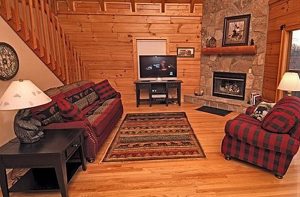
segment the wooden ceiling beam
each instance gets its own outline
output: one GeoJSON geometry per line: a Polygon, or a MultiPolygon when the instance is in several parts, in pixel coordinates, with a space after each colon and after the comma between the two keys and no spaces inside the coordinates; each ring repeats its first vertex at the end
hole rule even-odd
{"type": "MultiPolygon", "coordinates": [[[[105,11],[105,2],[127,2],[131,4],[131,6],[132,12],[136,12],[136,3],[160,3],[161,5],[161,10],[163,14],[165,11],[165,4],[168,3],[186,4],[190,4],[190,13],[193,13],[194,11],[195,4],[203,4],[204,0],[86,0],[84,1],[91,2],[99,2],[100,6],[102,11],[105,11]]],[[[69,11],[74,11],[75,7],[74,6],[74,2],[79,1],[84,2],[80,0],[48,0],[52,2],[54,12],[57,11],[58,1],[62,2],[66,2],[69,11]]],[[[270,0],[270,2],[275,1],[279,1],[277,0],[270,0]]]]}
{"type": "Polygon", "coordinates": [[[194,11],[195,0],[190,0],[190,13],[193,13],[194,11]]]}
{"type": "Polygon", "coordinates": [[[68,10],[73,11],[74,11],[73,2],[75,0],[66,0],[66,2],[68,6],[68,10]]]}
{"type": "Polygon", "coordinates": [[[165,0],[161,0],[161,9],[162,13],[165,13],[165,0]]]}
{"type": "Polygon", "coordinates": [[[101,11],[105,11],[105,9],[104,0],[98,0],[99,3],[101,8],[101,11]]]}
{"type": "Polygon", "coordinates": [[[48,4],[51,12],[55,14],[56,16],[57,14],[57,0],[48,0],[48,4]]]}
{"type": "Polygon", "coordinates": [[[130,0],[131,2],[132,13],[133,12],[137,11],[136,10],[135,4],[135,0],[130,0]]]}
{"type": "MultiPolygon", "coordinates": [[[[129,2],[133,4],[138,3],[191,3],[192,0],[86,0],[84,1],[96,2],[98,1],[99,3],[104,4],[104,2],[129,2]]],[[[60,1],[64,1],[68,3],[68,4],[72,4],[73,1],[81,1],[79,0],[58,0],[60,1]]],[[[200,4],[204,2],[204,0],[194,0],[192,1],[196,4],[200,4]]],[[[53,1],[56,3],[57,0],[50,0],[53,1]]],[[[277,1],[279,0],[275,0],[273,1],[277,1]]]]}

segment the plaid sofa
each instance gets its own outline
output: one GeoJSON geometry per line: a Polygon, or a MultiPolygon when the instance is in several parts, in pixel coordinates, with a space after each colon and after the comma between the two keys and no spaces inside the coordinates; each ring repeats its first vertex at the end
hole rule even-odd
{"type": "Polygon", "coordinates": [[[51,102],[44,105],[35,107],[30,109],[32,116],[40,121],[44,127],[44,129],[53,129],[84,128],[85,145],[85,153],[87,160],[91,162],[95,160],[96,154],[121,117],[123,112],[123,107],[120,93],[113,89],[107,79],[101,82],[96,84],[90,81],[81,81],[59,87],[52,88],[45,91],[46,94],[52,98],[51,102]]]}
{"type": "Polygon", "coordinates": [[[294,156],[298,152],[300,141],[300,98],[292,96],[288,96],[281,99],[267,114],[262,121],[260,121],[250,116],[255,108],[250,106],[246,111],[246,114],[241,114],[226,123],[225,130],[225,136],[222,142],[221,151],[225,156],[226,160],[232,157],[258,166],[273,172],[277,178],[282,178],[285,174],[294,156]]]}

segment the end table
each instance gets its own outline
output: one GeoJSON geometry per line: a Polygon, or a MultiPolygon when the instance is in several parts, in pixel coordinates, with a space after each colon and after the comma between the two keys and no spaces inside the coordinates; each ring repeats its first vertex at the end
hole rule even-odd
{"type": "Polygon", "coordinates": [[[64,130],[45,130],[45,136],[40,141],[30,144],[23,144],[16,138],[1,147],[0,148],[0,179],[2,192],[4,197],[9,197],[9,192],[31,191],[59,189],[63,197],[68,197],[68,191],[67,184],[80,165],[81,165],[83,170],[86,170],[86,164],[83,147],[84,139],[82,130],[78,129],[66,129],[64,130]],[[30,170],[24,175],[10,188],[8,188],[6,169],[10,168],[30,168],[30,170]],[[79,155],[79,159],[74,159],[74,155],[79,155]]]}

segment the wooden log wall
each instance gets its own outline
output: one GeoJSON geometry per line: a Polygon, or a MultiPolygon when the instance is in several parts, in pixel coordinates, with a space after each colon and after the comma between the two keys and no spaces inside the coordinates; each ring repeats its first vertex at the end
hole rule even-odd
{"type": "Polygon", "coordinates": [[[279,63],[281,40],[281,31],[280,26],[285,25],[287,29],[300,28],[300,0],[270,0],[269,3],[270,7],[269,8],[269,22],[268,31],[267,46],[266,61],[264,71],[263,94],[263,98],[270,101],[275,101],[277,87],[280,81],[280,77],[278,80],[277,74],[279,69],[279,63]]]}
{"type": "Polygon", "coordinates": [[[164,4],[163,10],[161,3],[135,3],[133,7],[131,3],[125,2],[104,2],[104,6],[99,2],[72,1],[72,6],[63,1],[57,1],[57,8],[58,20],[70,41],[79,53],[87,74],[87,79],[97,82],[107,78],[115,88],[122,93],[123,100],[135,102],[135,89],[134,82],[137,78],[136,39],[167,39],[167,54],[172,55],[177,55],[177,47],[195,47],[195,58],[178,58],[178,79],[183,80],[182,89],[182,95],[187,94],[193,94],[195,88],[199,87],[200,81],[201,24],[202,8],[202,4],[195,4],[192,10],[189,4],[164,4]]]}

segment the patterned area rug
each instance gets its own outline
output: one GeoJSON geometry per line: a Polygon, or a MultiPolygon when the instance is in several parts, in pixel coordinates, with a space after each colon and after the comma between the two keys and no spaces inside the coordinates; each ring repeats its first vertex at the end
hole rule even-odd
{"type": "Polygon", "coordinates": [[[106,155],[103,161],[107,162],[124,161],[151,160],[189,158],[203,158],[205,155],[196,137],[184,112],[169,112],[167,113],[147,113],[127,114],[106,155]]]}

